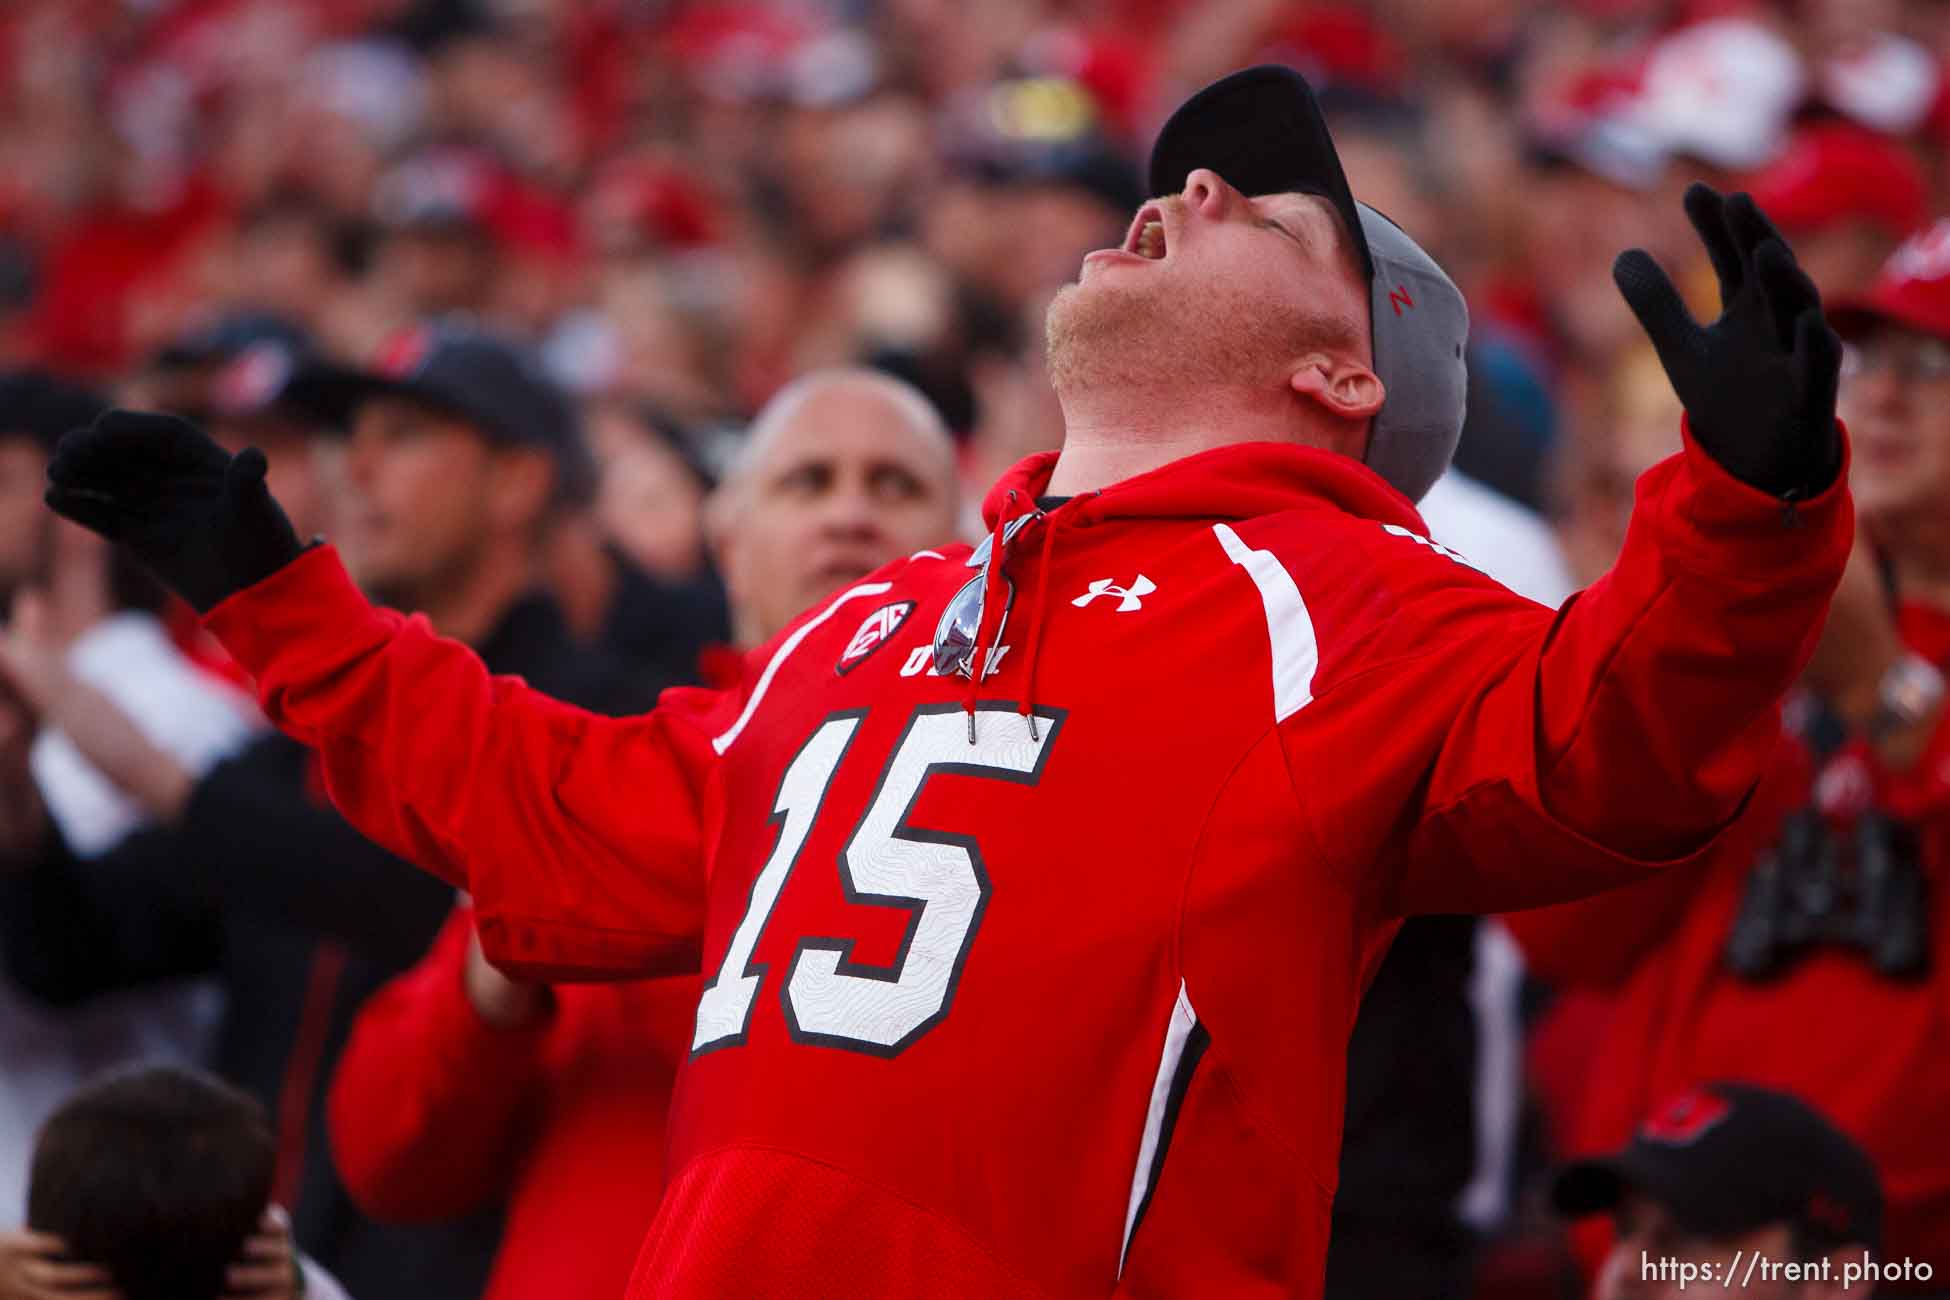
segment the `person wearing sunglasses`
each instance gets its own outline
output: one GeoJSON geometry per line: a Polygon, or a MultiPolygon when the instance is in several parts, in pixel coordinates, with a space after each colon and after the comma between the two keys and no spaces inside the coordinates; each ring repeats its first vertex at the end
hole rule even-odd
{"type": "Polygon", "coordinates": [[[1625,253],[1615,273],[1689,412],[1686,449],[1648,473],[1618,567],[1558,613],[1515,596],[1427,538],[1413,504],[1448,462],[1462,422],[1466,315],[1460,293],[1403,230],[1353,199],[1310,89],[1292,70],[1262,66],[1221,79],[1180,106],[1153,147],[1150,191],[1121,247],[1092,253],[1049,311],[1050,372],[1065,413],[1065,447],[1015,466],[987,496],[983,546],[927,548],[827,597],[754,654],[738,688],[668,692],[649,716],[609,723],[488,675],[467,651],[359,598],[329,545],[302,546],[261,485],[260,464],[167,417],[120,412],[67,439],[50,471],[55,508],[131,544],[206,613],[206,623],[255,675],[268,716],[319,750],[335,798],[368,834],[473,893],[486,954],[512,971],[565,979],[699,969],[703,988],[669,1120],[668,1188],[632,1279],[632,1295],[1319,1295],[1339,1144],[1347,1036],[1361,992],[1405,914],[1505,909],[1582,895],[1699,859],[1736,817],[1777,736],[1776,703],[1805,660],[1849,550],[1852,523],[1833,399],[1841,349],[1791,254],[1750,200],[1695,187],[1686,206],[1721,279],[1723,314],[1701,326],[1647,254],[1625,253]]]}

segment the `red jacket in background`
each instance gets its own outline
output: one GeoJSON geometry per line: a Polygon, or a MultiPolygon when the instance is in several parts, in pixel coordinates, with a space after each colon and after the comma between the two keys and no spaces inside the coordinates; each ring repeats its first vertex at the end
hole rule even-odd
{"type": "Polygon", "coordinates": [[[112,374],[132,361],[132,348],[153,342],[131,337],[131,309],[143,294],[157,292],[183,269],[184,256],[231,216],[231,202],[208,177],[192,176],[182,182],[180,192],[154,212],[109,202],[75,215],[43,255],[42,280],[28,326],[38,362],[53,369],[99,375],[112,374]]]}
{"type": "Polygon", "coordinates": [[[259,682],[268,716],[322,752],[333,796],[362,831],[471,891],[494,960],[534,974],[630,977],[702,965],[706,981],[671,1114],[670,1184],[638,1265],[632,1296],[1319,1295],[1337,1165],[1347,1040],[1362,991],[1404,914],[1504,909],[1581,896],[1705,854],[1748,795],[1778,732],[1774,705],[1804,664],[1852,540],[1852,510],[1840,485],[1784,519],[1780,502],[1730,479],[1695,446],[1648,472],[1619,566],[1558,614],[1521,599],[1426,540],[1410,504],[1355,460],[1302,447],[1248,443],[1205,452],[1037,513],[1054,456],[1022,463],[990,494],[990,527],[1027,519],[1002,559],[981,641],[998,645],[979,684],[927,671],[936,621],[972,573],[965,546],[922,552],[838,593],[757,652],[737,689],[670,691],[650,716],[613,722],[488,676],[468,650],[361,599],[328,549],[317,549],[213,611],[208,622],[259,682]]]}
{"type": "Polygon", "coordinates": [[[484,1024],[467,998],[462,977],[474,921],[471,908],[458,908],[424,960],[380,991],[361,1010],[331,1086],[329,1116],[335,1160],[348,1192],[376,1219],[405,1222],[438,1221],[466,1214],[505,1195],[505,1229],[485,1300],[613,1300],[624,1293],[637,1251],[661,1197],[666,1114],[677,1066],[687,1052],[697,984],[686,978],[557,987],[552,1014],[532,1026],[503,1031],[484,1024]]]}
{"type": "MultiPolygon", "coordinates": [[[[1809,803],[1812,761],[1798,741],[1784,735],[1753,807],[1713,860],[1681,873],[1578,903],[1506,916],[1534,972],[1549,982],[1614,990],[1615,1005],[1589,1070],[1581,1110],[1569,1119],[1573,1157],[1618,1149],[1658,1102],[1711,1079],[1743,1080],[1792,1092],[1817,1107],[1862,1145],[1879,1166],[1887,1202],[1884,1256],[1929,1261],[1941,1273],[1950,1262],[1950,721],[1939,726],[1923,759],[1888,787],[1885,806],[1917,827],[1926,877],[1932,959],[1929,975],[1913,982],[1884,977],[1856,949],[1813,948],[1767,982],[1743,981],[1726,966],[1724,952],[1755,858],[1777,834],[1784,815],[1809,803]]],[[[1913,650],[1950,669],[1950,617],[1918,607],[1901,610],[1901,632],[1913,650]]],[[[1599,1221],[1579,1231],[1580,1255],[1593,1266],[1604,1249],[1607,1228],[1599,1221]]]]}

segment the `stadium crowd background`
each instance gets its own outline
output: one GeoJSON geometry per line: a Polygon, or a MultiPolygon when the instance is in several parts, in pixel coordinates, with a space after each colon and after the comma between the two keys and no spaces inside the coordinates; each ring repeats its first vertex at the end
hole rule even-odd
{"type": "MultiPolygon", "coordinates": [[[[733,465],[751,417],[792,378],[820,368],[864,364],[910,381],[931,400],[954,439],[966,525],[985,487],[1010,463],[1060,442],[1061,417],[1043,371],[1041,313],[1087,251],[1124,240],[1151,132],[1185,93],[1235,66],[1274,60],[1304,69],[1319,89],[1356,194],[1410,231],[1462,285],[1472,308],[1471,406],[1435,537],[1552,604],[1603,571],[1618,547],[1636,473],[1678,445],[1678,407],[1609,275],[1617,250],[1645,246],[1704,295],[1713,283],[1678,203],[1689,181],[1755,190],[1831,301],[1864,292],[1890,254],[1950,208],[1950,6],[1934,0],[1472,0],[1311,3],[1301,0],[838,0],[798,3],[605,0],[16,0],[0,9],[0,368],[48,372],[107,393],[152,393],[158,358],[267,316],[346,365],[370,365],[420,322],[463,319],[520,342],[581,405],[596,473],[542,563],[577,634],[602,640],[630,615],[592,606],[578,575],[591,540],[661,593],[654,617],[684,621],[683,651],[641,654],[645,683],[723,671],[698,644],[732,640],[706,539],[706,492],[733,465]]],[[[1479,1295],[1575,1295],[1577,1250],[1544,1205],[1544,1169],[1571,1150],[1612,1000],[1530,979],[1520,1008],[1502,933],[1466,939],[1478,1032],[1462,1086],[1516,1096],[1513,1051],[1526,1054],[1521,1113],[1475,1096],[1468,1214],[1479,1295]]],[[[111,1064],[198,1053],[225,989],[206,987],[160,1011],[0,991],[0,1229],[22,1220],[32,1133],[69,1086],[111,1064]]],[[[281,1045],[260,1095],[286,1158],[307,1122],[287,1115],[292,1055],[342,1047],[343,1024],[330,1046],[281,1045]]],[[[297,1238],[362,1296],[359,1270],[299,1208],[297,1238]]],[[[269,1009],[298,1025],[316,978],[269,1009]]],[[[1781,1017],[1782,1051],[1809,1046],[1810,1024],[1781,1017]]],[[[1382,1254],[1405,1252],[1373,1224],[1352,1232],[1382,1254]]],[[[209,400],[248,401],[252,373],[209,400]]],[[[440,941],[458,966],[465,925],[440,941]]],[[[1942,1017],[1929,1048],[1950,1068],[1942,1017]]]]}

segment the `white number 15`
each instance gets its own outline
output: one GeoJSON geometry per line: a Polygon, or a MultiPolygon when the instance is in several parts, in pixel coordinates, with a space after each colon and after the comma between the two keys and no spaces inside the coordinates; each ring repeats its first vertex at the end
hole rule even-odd
{"type": "MultiPolygon", "coordinates": [[[[780,990],[787,1025],[794,1040],[889,1056],[900,1052],[945,1018],[988,899],[990,884],[978,844],[972,835],[910,826],[906,819],[930,777],[952,774],[1034,785],[1062,722],[1061,712],[1038,712],[1035,735],[1008,706],[982,706],[979,713],[994,714],[970,744],[967,718],[961,704],[924,705],[910,718],[838,863],[843,894],[850,903],[908,910],[911,916],[894,961],[886,967],[853,962],[851,939],[813,935],[801,939],[780,990]]],[[[778,841],[752,884],[750,898],[715,977],[701,992],[692,1055],[744,1043],[755,999],[768,968],[751,960],[761,934],[823,806],[832,778],[850,748],[865,712],[848,712],[826,718],[788,765],[773,804],[778,841]]]]}

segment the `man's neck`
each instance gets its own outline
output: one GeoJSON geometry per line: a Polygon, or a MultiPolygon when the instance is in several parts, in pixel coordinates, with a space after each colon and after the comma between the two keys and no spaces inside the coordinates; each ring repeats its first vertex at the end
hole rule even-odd
{"type": "Polygon", "coordinates": [[[1281,442],[1343,450],[1331,442],[1331,435],[1297,428],[1292,401],[1246,394],[1230,399],[1202,394],[1196,403],[1145,400],[1160,394],[1122,391],[1106,399],[1062,394],[1066,437],[1045,493],[1056,496],[1069,496],[1100,489],[1197,453],[1245,442],[1281,442]]]}
{"type": "Polygon", "coordinates": [[[457,580],[435,585],[439,588],[423,595],[418,605],[437,633],[478,648],[491,636],[513,605],[536,583],[535,566],[529,560],[510,557],[499,560],[491,558],[457,580]]]}
{"type": "Polygon", "coordinates": [[[1936,510],[1901,519],[1877,519],[1874,531],[1890,558],[1896,596],[1903,603],[1919,604],[1950,612],[1950,520],[1936,510]]]}

